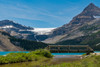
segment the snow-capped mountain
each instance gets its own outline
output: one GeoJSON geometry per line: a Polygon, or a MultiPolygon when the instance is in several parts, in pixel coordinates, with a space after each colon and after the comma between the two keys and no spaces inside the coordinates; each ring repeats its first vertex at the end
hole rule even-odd
{"type": "Polygon", "coordinates": [[[0,29],[5,31],[9,33],[11,33],[9,34],[18,38],[32,40],[36,40],[34,37],[34,32],[28,30],[34,30],[34,28],[22,25],[13,21],[9,20],[4,20],[0,21],[0,29]]]}
{"type": "Polygon", "coordinates": [[[5,31],[9,33],[11,33],[9,34],[18,38],[30,40],[35,41],[42,41],[46,39],[47,37],[48,39],[48,34],[54,29],[56,28],[34,28],[22,25],[10,20],[4,20],[0,21],[0,29],[5,31]]]}

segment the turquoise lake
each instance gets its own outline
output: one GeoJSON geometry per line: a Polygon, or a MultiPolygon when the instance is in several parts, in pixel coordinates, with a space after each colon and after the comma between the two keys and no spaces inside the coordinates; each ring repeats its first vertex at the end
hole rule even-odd
{"type": "MultiPolygon", "coordinates": [[[[29,51],[2,51],[1,50],[0,55],[5,55],[11,53],[29,53],[29,51]]],[[[84,53],[52,53],[52,55],[82,55],[86,53],[84,53]]],[[[94,51],[94,53],[100,53],[100,51],[94,51]]]]}
{"type": "Polygon", "coordinates": [[[52,53],[52,55],[82,55],[86,53],[84,53],[52,53]]]}
{"type": "MultiPolygon", "coordinates": [[[[82,55],[86,53],[84,53],[52,53],[52,55],[82,55]]],[[[94,53],[100,53],[100,51],[94,51],[94,53]]]]}

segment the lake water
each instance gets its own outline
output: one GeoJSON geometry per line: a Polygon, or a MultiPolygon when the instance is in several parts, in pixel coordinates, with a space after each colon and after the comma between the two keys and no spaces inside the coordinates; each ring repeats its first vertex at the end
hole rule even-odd
{"type": "Polygon", "coordinates": [[[52,53],[52,55],[82,55],[86,53],[84,53],[52,53]]]}
{"type": "MultiPolygon", "coordinates": [[[[1,50],[0,55],[5,55],[11,53],[30,53],[27,51],[2,51],[1,50]]],[[[52,55],[82,55],[86,53],[84,53],[52,53],[52,55]]]]}
{"type": "MultiPolygon", "coordinates": [[[[52,55],[82,55],[86,53],[84,53],[52,53],[52,55]]],[[[100,51],[94,51],[94,53],[100,53],[100,51]]]]}
{"type": "Polygon", "coordinates": [[[100,51],[94,51],[94,53],[100,53],[100,51]]]}
{"type": "MultiPolygon", "coordinates": [[[[29,51],[0,51],[0,55],[5,55],[9,53],[29,53],[29,51]]],[[[52,55],[82,55],[86,53],[84,53],[52,53],[52,55]]],[[[94,51],[94,53],[100,53],[100,51],[94,51]]]]}

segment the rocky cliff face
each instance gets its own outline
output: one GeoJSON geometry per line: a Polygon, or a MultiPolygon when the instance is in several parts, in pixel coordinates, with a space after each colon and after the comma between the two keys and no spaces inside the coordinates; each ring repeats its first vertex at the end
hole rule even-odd
{"type": "Polygon", "coordinates": [[[56,29],[48,36],[50,37],[43,42],[50,43],[54,43],[65,40],[69,39],[73,39],[77,37],[84,36],[87,34],[85,33],[84,32],[79,30],[79,28],[88,23],[89,22],[90,22],[97,19],[96,17],[100,16],[100,8],[99,8],[92,3],[88,5],[80,14],[76,16],[67,24],[63,25],[63,26],[56,29]]]}
{"type": "Polygon", "coordinates": [[[85,32],[87,32],[88,35],[85,36],[77,37],[78,38],[70,39],[70,40],[65,40],[60,42],[61,42],[55,43],[59,45],[60,44],[60,45],[88,45],[93,48],[95,51],[99,51],[100,50],[100,19],[98,21],[95,21],[96,23],[93,23],[94,25],[92,26],[91,25],[86,25],[86,26],[84,26],[81,28],[81,30],[85,31],[85,32]],[[96,25],[99,24],[99,26],[96,25]],[[89,34],[90,32],[91,34],[89,34]],[[99,22],[98,22],[99,21],[99,22]],[[96,26],[97,26],[97,27],[96,26]],[[95,31],[94,30],[95,30],[95,31]],[[91,33],[92,32],[92,33],[91,33]]]}
{"type": "Polygon", "coordinates": [[[9,39],[10,35],[8,33],[1,30],[0,31],[0,51],[22,51],[23,49],[19,47],[12,44],[9,39]]]}

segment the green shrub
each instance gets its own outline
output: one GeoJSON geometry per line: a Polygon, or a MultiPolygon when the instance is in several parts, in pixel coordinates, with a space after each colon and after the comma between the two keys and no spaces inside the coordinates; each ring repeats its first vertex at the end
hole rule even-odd
{"type": "Polygon", "coordinates": [[[21,62],[30,61],[36,61],[42,59],[44,58],[42,57],[51,58],[52,56],[50,52],[46,50],[41,49],[39,50],[34,51],[27,53],[10,53],[5,56],[0,56],[0,64],[13,63],[21,62]]]}
{"type": "Polygon", "coordinates": [[[40,50],[37,50],[30,53],[34,53],[34,54],[43,56],[49,58],[53,57],[53,56],[50,52],[50,51],[42,49],[38,49],[40,50]]]}

